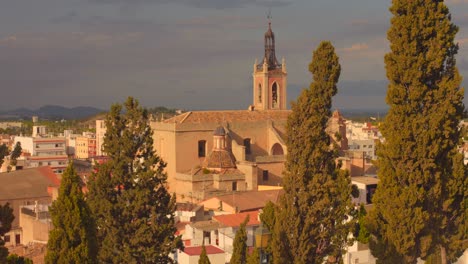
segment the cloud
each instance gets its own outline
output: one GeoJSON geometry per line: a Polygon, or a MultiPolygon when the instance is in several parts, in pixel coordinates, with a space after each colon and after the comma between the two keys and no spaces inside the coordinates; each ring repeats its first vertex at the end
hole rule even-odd
{"type": "Polygon", "coordinates": [[[356,52],[366,50],[370,49],[369,48],[369,46],[365,43],[356,43],[351,46],[352,47],[343,48],[342,50],[346,52],[356,52]]]}
{"type": "Polygon", "coordinates": [[[262,6],[275,7],[284,6],[292,4],[292,0],[231,0],[89,0],[89,1],[102,4],[118,4],[126,6],[130,5],[151,4],[183,4],[189,6],[198,8],[219,9],[240,8],[251,5],[262,6]]]}

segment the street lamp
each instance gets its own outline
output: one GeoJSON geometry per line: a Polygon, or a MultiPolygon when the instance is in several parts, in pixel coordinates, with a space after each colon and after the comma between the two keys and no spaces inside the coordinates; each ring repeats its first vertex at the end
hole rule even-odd
{"type": "Polygon", "coordinates": [[[268,253],[263,251],[267,248],[267,247],[271,238],[271,233],[267,228],[262,225],[264,224],[260,224],[260,225],[255,232],[255,239],[256,247],[258,248],[260,257],[260,263],[269,263],[269,258],[268,253]]]}

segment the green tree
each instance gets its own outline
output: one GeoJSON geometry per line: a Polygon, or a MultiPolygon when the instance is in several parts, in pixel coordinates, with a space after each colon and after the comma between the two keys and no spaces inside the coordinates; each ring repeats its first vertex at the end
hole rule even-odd
{"type": "Polygon", "coordinates": [[[233,244],[233,252],[232,256],[230,260],[230,264],[246,264],[247,260],[247,239],[246,226],[249,221],[249,217],[247,214],[247,216],[243,222],[240,226],[236,233],[233,244]]]}
{"type": "Polygon", "coordinates": [[[11,226],[14,219],[13,210],[7,202],[4,206],[0,205],[0,263],[5,263],[7,259],[8,254],[8,250],[5,246],[4,235],[11,230],[11,226]]]}
{"type": "Polygon", "coordinates": [[[19,256],[15,254],[11,254],[7,257],[6,262],[6,264],[33,264],[33,261],[31,259],[23,257],[24,256],[19,256]]]}
{"type": "Polygon", "coordinates": [[[335,162],[337,155],[337,146],[331,147],[331,140],[326,131],[328,121],[331,116],[332,97],[338,91],[336,86],[340,73],[340,65],[333,46],[330,42],[322,42],[313,54],[312,61],[309,66],[309,70],[313,75],[313,81],[308,89],[304,89],[298,99],[292,106],[292,112],[289,116],[287,126],[287,138],[286,142],[288,151],[283,181],[284,194],[280,199],[276,213],[276,223],[273,237],[274,241],[273,248],[274,263],[323,263],[327,257],[331,257],[339,261],[346,245],[350,242],[348,236],[354,226],[354,220],[350,218],[354,210],[351,200],[351,183],[347,172],[341,171],[335,162]]]}
{"type": "Polygon", "coordinates": [[[52,223],[54,227],[49,235],[48,247],[45,259],[46,263],[97,263],[97,252],[96,229],[94,221],[89,207],[82,192],[83,182],[75,170],[72,162],[70,162],[62,177],[57,200],[55,200],[50,208],[50,212],[52,223]]]}
{"type": "Polygon", "coordinates": [[[171,196],[166,188],[167,182],[167,176],[163,171],[166,165],[155,152],[153,148],[152,130],[149,125],[148,113],[139,105],[137,101],[130,97],[125,103],[125,112],[119,104],[113,105],[105,120],[107,129],[104,140],[103,149],[109,158],[107,162],[96,167],[97,172],[90,177],[88,199],[92,210],[97,220],[99,248],[99,261],[105,263],[172,263],[173,261],[168,255],[176,249],[183,247],[180,236],[175,236],[176,230],[174,217],[175,207],[175,196],[171,196]]]}
{"type": "Polygon", "coordinates": [[[9,151],[7,146],[5,145],[7,144],[1,144],[0,147],[0,169],[1,167],[2,166],[4,161],[4,157],[8,155],[9,151]]]}
{"type": "Polygon", "coordinates": [[[453,42],[458,29],[451,21],[451,16],[448,9],[442,0],[393,0],[390,10],[393,15],[387,37],[390,42],[390,51],[385,57],[386,68],[389,81],[386,101],[390,108],[385,120],[381,126],[381,131],[386,140],[378,148],[378,176],[381,181],[373,198],[374,209],[369,212],[368,221],[369,230],[372,234],[370,244],[373,254],[382,263],[391,263],[390,256],[402,263],[415,263],[419,257],[424,259],[438,250],[444,263],[455,260],[467,246],[467,210],[468,180],[466,167],[462,163],[461,155],[457,152],[460,136],[458,126],[464,111],[463,99],[464,91],[460,87],[461,79],[454,59],[459,46],[453,42]]]}
{"type": "Polygon", "coordinates": [[[17,142],[10,156],[10,165],[12,166],[16,166],[17,164],[17,158],[21,156],[22,150],[21,143],[19,142],[17,142]]]}
{"type": "Polygon", "coordinates": [[[210,261],[207,254],[206,249],[204,243],[202,246],[202,251],[199,259],[198,264],[210,264],[210,261]]]}
{"type": "Polygon", "coordinates": [[[361,204],[358,213],[358,221],[356,224],[354,235],[356,239],[356,240],[362,243],[367,244],[369,243],[369,237],[370,235],[366,225],[366,218],[365,218],[367,214],[366,210],[363,204],[361,204]]]}
{"type": "Polygon", "coordinates": [[[250,253],[247,258],[247,264],[256,264],[260,263],[260,252],[258,248],[254,248],[254,249],[251,255],[250,253]]]}

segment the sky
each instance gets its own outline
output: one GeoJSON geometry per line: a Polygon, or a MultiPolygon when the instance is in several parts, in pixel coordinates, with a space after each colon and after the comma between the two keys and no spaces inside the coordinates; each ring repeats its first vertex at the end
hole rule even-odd
{"type": "MultiPolygon", "coordinates": [[[[385,109],[386,79],[383,56],[389,50],[386,35],[390,18],[390,0],[95,0],[0,0],[0,92],[1,96],[0,111],[22,107],[37,108],[44,105],[89,106],[107,109],[114,103],[122,103],[129,95],[136,98],[146,107],[163,106],[188,110],[229,109],[247,109],[252,102],[252,70],[255,59],[263,59],[263,36],[268,27],[267,14],[271,9],[272,26],[276,39],[276,54],[279,59],[285,57],[288,73],[288,101],[295,100],[301,89],[309,86],[312,77],[308,70],[313,51],[322,40],[330,40],[336,49],[342,68],[337,95],[334,99],[334,109],[385,109]]],[[[464,86],[468,88],[468,0],[447,0],[454,23],[461,27],[456,39],[460,46],[457,63],[461,73],[465,77],[464,86]]],[[[468,92],[465,92],[465,105],[468,105],[468,92]]]]}

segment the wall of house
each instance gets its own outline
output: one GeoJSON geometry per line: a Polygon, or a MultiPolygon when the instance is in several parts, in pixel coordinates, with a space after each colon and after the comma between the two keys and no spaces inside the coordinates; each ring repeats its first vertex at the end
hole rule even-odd
{"type": "Polygon", "coordinates": [[[20,214],[20,223],[22,230],[22,244],[26,245],[31,242],[38,242],[38,241],[46,243],[49,237],[49,233],[52,229],[52,222],[45,220],[39,220],[34,217],[24,214],[20,214]]]}

